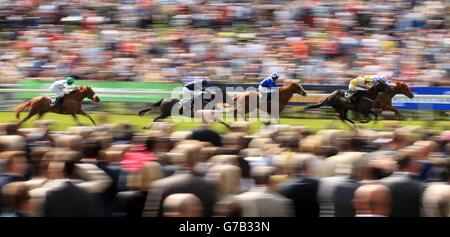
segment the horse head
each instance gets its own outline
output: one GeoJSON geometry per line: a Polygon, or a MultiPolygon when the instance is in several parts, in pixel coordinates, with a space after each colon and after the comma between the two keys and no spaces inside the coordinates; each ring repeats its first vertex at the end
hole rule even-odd
{"type": "Polygon", "coordinates": [[[305,91],[300,83],[300,80],[292,80],[294,81],[289,81],[288,83],[288,87],[290,87],[293,91],[295,93],[299,94],[303,96],[306,96],[307,94],[307,92],[305,91]]]}
{"type": "Polygon", "coordinates": [[[91,86],[82,86],[78,88],[83,95],[84,93],[84,96],[90,99],[96,103],[100,102],[100,99],[93,90],[91,86]]]}
{"type": "Polygon", "coordinates": [[[404,82],[398,81],[400,82],[396,82],[394,87],[394,91],[399,94],[402,94],[406,96],[411,99],[414,98],[414,95],[407,84],[404,82]]]}

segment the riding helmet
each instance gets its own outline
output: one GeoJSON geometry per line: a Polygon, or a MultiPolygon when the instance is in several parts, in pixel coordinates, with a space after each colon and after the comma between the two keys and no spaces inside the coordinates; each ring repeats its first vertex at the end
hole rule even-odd
{"type": "Polygon", "coordinates": [[[275,80],[279,78],[279,77],[278,73],[274,72],[273,74],[272,72],[271,78],[275,80]]]}
{"type": "Polygon", "coordinates": [[[66,83],[69,85],[73,84],[75,82],[74,78],[69,76],[69,77],[66,78],[66,83]]]}

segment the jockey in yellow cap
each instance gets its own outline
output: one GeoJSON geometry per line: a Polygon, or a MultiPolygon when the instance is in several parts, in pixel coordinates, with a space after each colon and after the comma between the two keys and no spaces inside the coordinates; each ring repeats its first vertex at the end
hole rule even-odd
{"type": "Polygon", "coordinates": [[[354,103],[358,93],[367,90],[377,83],[377,82],[382,81],[389,85],[392,83],[387,79],[387,76],[383,75],[367,75],[365,76],[360,76],[355,78],[350,81],[349,86],[348,85],[349,90],[346,92],[345,97],[354,103]]]}

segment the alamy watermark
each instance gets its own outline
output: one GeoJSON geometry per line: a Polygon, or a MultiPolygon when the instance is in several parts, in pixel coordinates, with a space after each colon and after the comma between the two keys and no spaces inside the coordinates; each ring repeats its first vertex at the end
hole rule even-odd
{"type": "Polygon", "coordinates": [[[175,122],[191,121],[192,118],[210,122],[217,121],[255,121],[259,120],[268,121],[278,121],[280,112],[279,107],[279,92],[278,88],[274,88],[270,93],[261,93],[254,87],[226,87],[224,91],[217,87],[210,86],[203,90],[197,88],[194,90],[188,90],[185,88],[176,88],[170,93],[170,98],[179,98],[180,102],[171,108],[171,119],[175,122]]]}

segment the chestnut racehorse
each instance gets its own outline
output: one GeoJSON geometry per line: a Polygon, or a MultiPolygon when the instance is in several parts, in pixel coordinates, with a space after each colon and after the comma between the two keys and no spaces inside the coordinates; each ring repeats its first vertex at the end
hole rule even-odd
{"type": "Polygon", "coordinates": [[[391,92],[386,94],[382,92],[378,94],[377,99],[376,97],[374,108],[378,108],[380,109],[394,112],[397,117],[402,118],[402,116],[398,110],[392,105],[392,99],[395,95],[400,94],[402,94],[406,96],[411,99],[415,97],[406,83],[399,81],[398,81],[394,83],[394,85],[390,88],[392,88],[391,92]]]}
{"type": "MultiPolygon", "coordinates": [[[[274,112],[270,102],[265,108],[260,108],[260,94],[255,91],[248,91],[234,97],[233,98],[234,106],[233,111],[234,119],[237,120],[238,114],[244,117],[249,113],[257,109],[260,109],[268,113],[266,114],[272,115],[274,112]],[[255,103],[250,103],[250,101],[255,101],[255,103]]],[[[299,94],[303,96],[308,95],[301,85],[299,80],[288,81],[287,85],[283,86],[279,88],[279,94],[278,114],[282,112],[285,107],[294,94],[299,94]]]]}
{"type": "Polygon", "coordinates": [[[76,115],[79,114],[83,115],[89,118],[94,125],[96,124],[92,117],[85,112],[81,107],[81,103],[85,97],[90,99],[95,102],[99,102],[101,100],[99,98],[90,86],[80,86],[65,96],[62,105],[58,107],[50,107],[51,97],[49,96],[40,96],[32,99],[26,102],[19,104],[16,108],[16,118],[19,119],[20,117],[20,113],[29,107],[29,114],[17,124],[20,126],[25,122],[35,115],[38,115],[38,118],[42,117],[46,112],[51,112],[59,114],[70,114],[80,126],[81,124],[76,115]]]}

